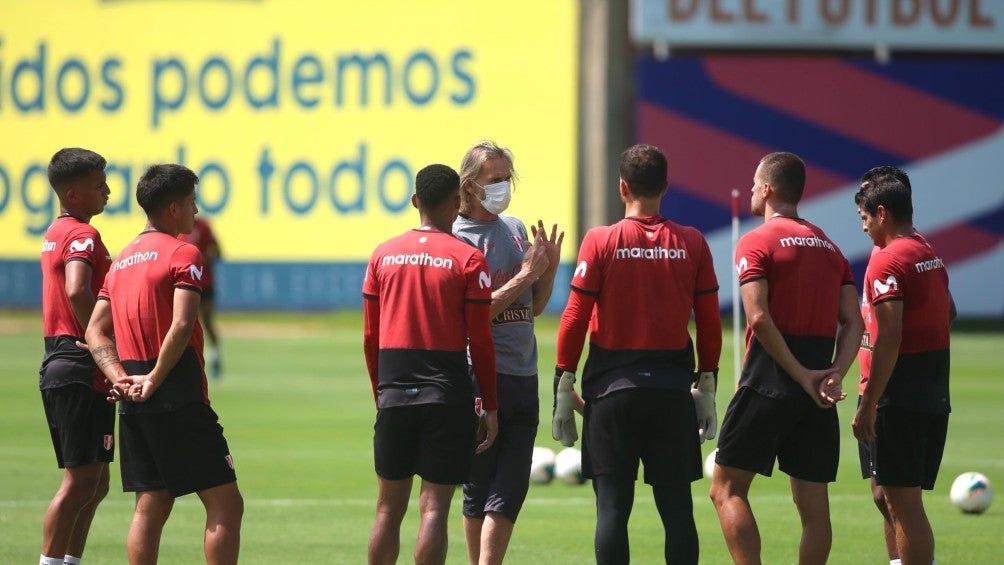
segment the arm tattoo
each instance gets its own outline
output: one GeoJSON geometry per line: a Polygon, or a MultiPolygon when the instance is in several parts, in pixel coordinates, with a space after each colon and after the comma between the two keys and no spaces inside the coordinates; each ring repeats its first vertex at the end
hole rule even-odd
{"type": "Polygon", "coordinates": [[[109,344],[96,347],[92,352],[92,355],[99,369],[103,371],[106,366],[120,363],[116,348],[114,345],[109,344]]]}

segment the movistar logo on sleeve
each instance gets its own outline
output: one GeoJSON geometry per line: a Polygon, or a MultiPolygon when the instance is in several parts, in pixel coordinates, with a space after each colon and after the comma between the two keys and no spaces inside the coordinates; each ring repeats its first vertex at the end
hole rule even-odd
{"type": "Polygon", "coordinates": [[[69,245],[70,252],[78,252],[89,251],[93,252],[95,246],[92,238],[87,238],[83,241],[75,240],[71,241],[69,245]]]}
{"type": "Polygon", "coordinates": [[[478,276],[478,284],[480,289],[491,288],[492,282],[491,284],[491,279],[489,275],[486,271],[481,271],[478,276]]]}
{"type": "Polygon", "coordinates": [[[898,282],[894,276],[889,275],[884,283],[877,279],[874,281],[873,285],[876,297],[882,295],[892,290],[898,290],[898,282]]]}
{"type": "Polygon", "coordinates": [[[587,264],[585,260],[582,260],[577,266],[573,274],[573,278],[585,278],[587,270],[587,264]]]}
{"type": "Polygon", "coordinates": [[[203,273],[203,268],[192,263],[189,267],[190,275],[196,280],[201,280],[203,273]]]}
{"type": "Polygon", "coordinates": [[[748,268],[748,261],[745,256],[741,257],[736,266],[737,272],[740,275],[745,272],[748,268]]]}

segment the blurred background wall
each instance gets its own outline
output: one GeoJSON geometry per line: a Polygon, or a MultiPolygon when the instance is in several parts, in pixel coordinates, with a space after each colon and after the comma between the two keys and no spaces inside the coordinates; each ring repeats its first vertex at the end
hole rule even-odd
{"type": "Polygon", "coordinates": [[[634,142],[654,143],[667,151],[671,188],[663,204],[663,215],[706,232],[716,260],[723,309],[730,307],[732,190],[738,188],[741,232],[759,223],[748,217],[749,188],[757,160],[768,151],[787,150],[803,156],[810,170],[800,214],[821,225],[851,260],[859,281],[870,249],[851,200],[861,173],[875,165],[893,164],[908,170],[914,185],[915,223],[945,259],[962,316],[1004,318],[1004,2],[975,0],[514,0],[499,6],[450,0],[341,2],[284,1],[0,0],[0,307],[36,307],[40,302],[38,255],[43,231],[59,211],[44,174],[49,157],[62,146],[84,146],[106,156],[112,197],[105,213],[92,219],[115,254],[145,223],[132,192],[146,165],[180,161],[200,174],[199,205],[223,244],[224,259],[218,271],[218,305],[226,309],[318,309],[359,307],[363,266],[374,245],[418,222],[409,202],[414,175],[425,163],[442,162],[456,167],[467,146],[487,137],[513,149],[520,180],[510,212],[527,222],[558,223],[567,233],[561,271],[549,309],[558,313],[565,304],[568,276],[584,229],[617,220],[623,212],[615,192],[619,152],[634,142]]]}

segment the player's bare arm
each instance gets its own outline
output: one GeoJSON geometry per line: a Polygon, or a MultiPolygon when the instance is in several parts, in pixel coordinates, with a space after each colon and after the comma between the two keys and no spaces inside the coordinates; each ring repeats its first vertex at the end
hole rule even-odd
{"type": "Polygon", "coordinates": [[[200,294],[196,291],[177,287],[174,291],[173,304],[173,316],[171,325],[160,348],[156,364],[152,371],[147,375],[135,377],[139,390],[130,390],[130,398],[134,401],[146,401],[156,391],[177,364],[186,348],[194,330],[198,315],[200,300],[200,294]]]}
{"type": "Polygon", "coordinates": [[[841,386],[843,378],[855,358],[864,329],[864,325],[857,299],[857,291],[853,285],[846,284],[841,287],[841,293],[838,314],[839,327],[836,338],[836,349],[831,373],[820,385],[820,393],[824,400],[832,404],[847,397],[841,386]]]}
{"type": "Polygon", "coordinates": [[[99,370],[112,385],[108,399],[111,403],[125,397],[131,384],[129,377],[121,363],[115,346],[110,302],[106,300],[99,300],[95,303],[93,311],[85,331],[85,339],[89,344],[77,342],[77,346],[90,352],[99,370]]]}
{"type": "Polygon", "coordinates": [[[903,302],[898,300],[889,300],[873,305],[873,311],[878,327],[878,335],[873,337],[873,345],[870,376],[861,397],[861,401],[852,423],[854,434],[859,441],[868,442],[875,440],[875,420],[878,402],[881,397],[890,378],[898,357],[902,336],[903,302]]]}
{"type": "Polygon", "coordinates": [[[754,333],[767,352],[805,391],[820,408],[833,406],[820,396],[819,383],[826,377],[830,370],[810,370],[800,363],[790,350],[783,336],[774,323],[769,311],[768,302],[768,282],[764,279],[747,282],[741,286],[741,293],[748,322],[754,333]]]}
{"type": "Polygon", "coordinates": [[[86,328],[94,308],[96,299],[91,288],[91,282],[93,270],[89,263],[79,260],[71,260],[65,266],[65,292],[75,316],[81,327],[86,328]]]}

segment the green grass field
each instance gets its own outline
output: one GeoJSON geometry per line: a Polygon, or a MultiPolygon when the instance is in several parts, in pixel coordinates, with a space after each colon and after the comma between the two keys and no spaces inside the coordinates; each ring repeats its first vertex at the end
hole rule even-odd
{"type": "MultiPolygon", "coordinates": [[[[213,406],[220,415],[237,467],[239,484],[246,502],[240,560],[248,564],[321,563],[363,564],[376,496],[371,447],[374,407],[361,349],[361,317],[356,311],[327,314],[222,314],[225,377],[209,384],[213,406]]],[[[982,471],[1001,489],[1004,485],[1004,323],[953,332],[953,412],[946,454],[937,488],[924,497],[935,530],[938,564],[998,563],[1004,561],[1004,501],[998,500],[984,516],[963,515],[949,504],[948,491],[953,478],[964,471],[982,471]]],[[[43,513],[62,476],[55,464],[37,389],[37,370],[43,346],[38,312],[0,312],[0,545],[0,563],[31,563],[38,558],[43,513]]],[[[591,488],[554,483],[532,487],[508,552],[509,563],[591,563],[594,500],[591,488]]],[[[855,392],[849,385],[850,399],[841,403],[842,455],[839,479],[830,489],[834,537],[831,564],[886,563],[879,516],[872,504],[866,482],[859,478],[856,448],[850,428],[855,392]]],[[[763,538],[764,563],[796,563],[800,526],[783,473],[770,478],[757,477],[750,496],[763,538]]],[[[132,512],[132,496],[121,492],[117,464],[112,465],[112,491],[99,509],[89,537],[85,563],[125,563],[124,542],[132,512]]],[[[201,548],[203,509],[195,496],[179,499],[163,536],[161,564],[190,564],[204,561],[201,548]]],[[[642,564],[662,562],[662,529],[647,486],[639,484],[630,530],[633,562],[642,564]]],[[[693,483],[695,509],[703,563],[730,563],[715,513],[707,497],[708,479],[693,483]]],[[[539,321],[542,413],[537,445],[559,448],[548,433],[556,319],[547,316],[539,321]]],[[[451,516],[448,563],[466,562],[458,493],[451,516]]],[[[730,398],[731,336],[726,334],[718,408],[720,418],[730,398]]],[[[410,562],[417,522],[414,503],[403,528],[401,562],[410,562]]],[[[715,447],[710,441],[704,447],[705,455],[715,447]]]]}

